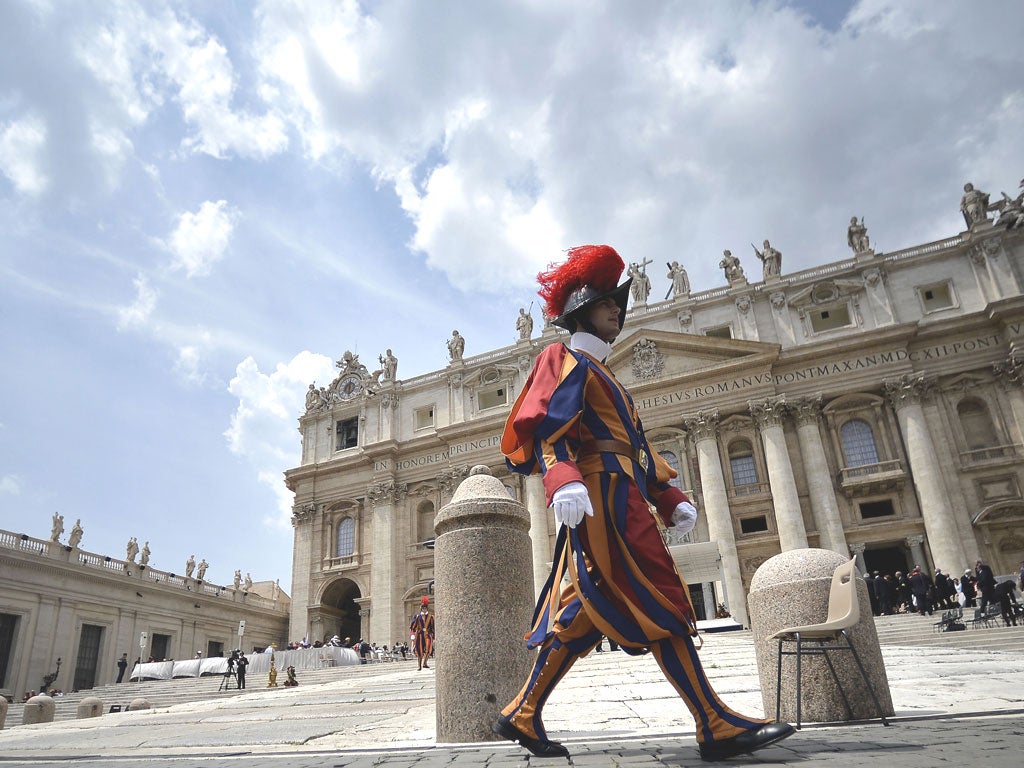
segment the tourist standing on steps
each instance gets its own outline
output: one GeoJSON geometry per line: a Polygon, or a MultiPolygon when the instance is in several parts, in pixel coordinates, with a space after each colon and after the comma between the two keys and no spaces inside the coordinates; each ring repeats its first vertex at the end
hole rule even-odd
{"type": "Polygon", "coordinates": [[[428,660],[432,653],[434,637],[434,616],[429,610],[429,599],[426,595],[421,600],[421,609],[413,618],[410,624],[411,639],[413,640],[413,650],[418,662],[418,670],[428,668],[428,660]]]}
{"type": "Polygon", "coordinates": [[[691,636],[697,633],[689,593],[660,534],[665,524],[686,532],[694,528],[697,512],[684,494],[668,482],[677,474],[661,456],[650,450],[632,398],[604,363],[623,324],[631,281],[616,285],[626,265],[613,248],[604,245],[572,248],[566,262],[538,275],[547,318],[572,333],[568,344],[554,343],[541,352],[506,422],[501,447],[511,469],[522,474],[542,473],[545,492],[559,527],[551,574],[539,598],[526,645],[537,652],[534,667],[520,693],[503,710],[493,730],[541,757],[568,756],[568,749],[547,737],[540,714],[545,701],[576,660],[590,653],[605,634],[632,655],[650,651],[693,715],[701,758],[713,761],[757,750],[793,734],[792,726],[740,715],[721,702],[705,675],[691,636]],[[571,584],[559,593],[566,567],[571,584]]]}

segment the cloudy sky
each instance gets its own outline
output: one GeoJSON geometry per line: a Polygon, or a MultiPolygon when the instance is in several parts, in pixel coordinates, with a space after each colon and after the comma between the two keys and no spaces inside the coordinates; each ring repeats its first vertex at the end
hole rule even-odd
{"type": "MultiPolygon", "coordinates": [[[[388,346],[399,356],[399,379],[425,373],[446,364],[445,340],[456,327],[473,355],[514,341],[517,309],[533,300],[534,274],[572,244],[608,242],[628,259],[684,262],[695,291],[721,286],[720,252],[732,248],[753,277],[761,272],[748,244],[768,238],[783,254],[783,273],[845,258],[848,217],[864,216],[876,250],[889,251],[953,235],[964,227],[958,209],[963,183],[1015,195],[1024,170],[1024,6],[1020,2],[707,0],[703,2],[322,0],[85,2],[2,0],[0,15],[0,528],[46,538],[54,511],[83,522],[85,550],[122,557],[128,536],[150,541],[153,567],[179,572],[190,553],[210,561],[209,580],[228,583],[235,568],[290,589],[292,532],[282,472],[299,461],[297,423],[308,383],[329,384],[346,349],[372,364],[388,346]]],[[[663,268],[654,268],[653,297],[669,289],[663,268]]]]}

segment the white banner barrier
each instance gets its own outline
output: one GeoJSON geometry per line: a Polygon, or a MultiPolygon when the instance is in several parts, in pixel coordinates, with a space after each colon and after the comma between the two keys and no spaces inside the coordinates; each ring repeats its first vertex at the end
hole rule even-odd
{"type": "MultiPolygon", "coordinates": [[[[271,656],[273,655],[276,668],[282,673],[291,665],[298,671],[317,669],[332,666],[347,666],[360,664],[359,655],[352,648],[324,647],[267,653],[256,653],[245,656],[249,661],[247,674],[269,674],[271,656]]],[[[208,658],[136,664],[129,676],[129,680],[162,680],[185,677],[198,677],[202,675],[222,675],[227,672],[227,657],[208,658]]]]}

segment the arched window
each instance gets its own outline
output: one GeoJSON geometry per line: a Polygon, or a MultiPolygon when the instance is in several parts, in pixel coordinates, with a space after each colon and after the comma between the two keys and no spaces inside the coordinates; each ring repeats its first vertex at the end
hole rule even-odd
{"type": "Polygon", "coordinates": [[[420,503],[417,508],[417,541],[422,542],[430,540],[435,538],[434,527],[434,519],[435,515],[433,502],[426,500],[420,503]]]}
{"type": "Polygon", "coordinates": [[[840,430],[843,449],[848,467],[853,467],[879,463],[879,457],[872,429],[866,421],[859,419],[853,419],[843,424],[840,430]]]}
{"type": "Polygon", "coordinates": [[[336,557],[347,557],[352,555],[354,551],[355,527],[355,523],[354,519],[350,517],[345,517],[339,523],[337,529],[337,542],[336,557]]]}
{"type": "Polygon", "coordinates": [[[995,428],[986,405],[981,401],[975,398],[966,398],[957,405],[957,411],[968,449],[977,450],[998,445],[998,440],[995,428]]]}
{"type": "Polygon", "coordinates": [[[745,440],[736,440],[729,444],[729,458],[733,484],[735,486],[749,485],[758,483],[757,471],[751,444],[745,440]]]}
{"type": "Polygon", "coordinates": [[[681,480],[682,482],[682,476],[677,455],[673,452],[669,451],[658,451],[658,452],[676,472],[677,476],[670,480],[670,484],[677,488],[682,489],[681,480]]]}

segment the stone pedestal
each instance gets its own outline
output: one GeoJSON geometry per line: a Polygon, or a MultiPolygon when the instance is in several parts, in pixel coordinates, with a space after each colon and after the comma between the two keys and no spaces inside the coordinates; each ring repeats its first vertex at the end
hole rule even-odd
{"type": "Polygon", "coordinates": [[[102,700],[97,697],[86,697],[79,702],[76,714],[77,719],[81,719],[102,716],[104,706],[102,700]]]}
{"type": "Polygon", "coordinates": [[[53,699],[46,695],[41,694],[30,698],[24,705],[22,720],[22,724],[29,724],[48,723],[54,721],[55,711],[55,703],[53,699]]]}
{"type": "Polygon", "coordinates": [[[501,710],[519,691],[533,662],[533,654],[526,649],[523,638],[531,623],[534,599],[529,513],[524,506],[510,497],[501,482],[490,475],[486,467],[474,467],[470,476],[460,484],[449,504],[441,509],[435,520],[435,628],[437,641],[436,676],[436,730],[438,743],[478,742],[500,739],[490,730],[501,710]]]}
{"type": "MultiPolygon", "coordinates": [[[[848,560],[843,555],[824,549],[799,549],[785,552],[769,559],[758,568],[752,580],[748,601],[764,708],[767,716],[773,717],[776,710],[776,691],[778,643],[770,637],[785,627],[823,623],[827,616],[831,579],[836,568],[848,560]]],[[[850,703],[855,720],[877,718],[880,714],[893,715],[893,705],[866,587],[860,575],[854,572],[860,616],[858,623],[848,630],[884,712],[878,713],[850,652],[833,653],[831,657],[850,703]]],[[[802,721],[847,721],[851,719],[823,656],[803,656],[802,663],[802,721]]],[[[781,720],[796,720],[796,659],[792,656],[783,657],[781,700],[781,720]]],[[[787,644],[787,650],[795,649],[795,644],[787,644]]]]}

